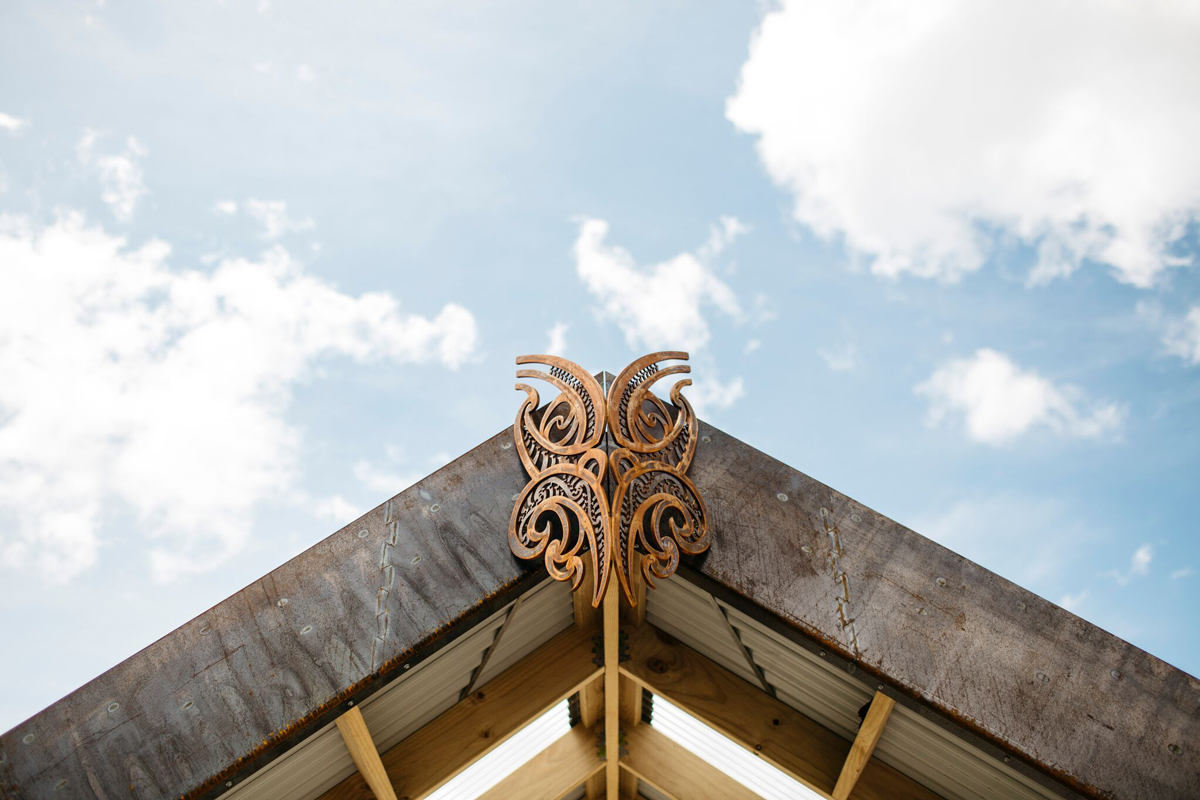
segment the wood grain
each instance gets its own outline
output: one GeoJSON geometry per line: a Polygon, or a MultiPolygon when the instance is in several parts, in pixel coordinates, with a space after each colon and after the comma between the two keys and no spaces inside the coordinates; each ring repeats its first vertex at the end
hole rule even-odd
{"type": "Polygon", "coordinates": [[[216,796],[342,713],[348,700],[361,701],[407,665],[416,663],[525,591],[544,575],[514,560],[504,536],[514,495],[526,482],[509,428],[6,733],[0,736],[0,796],[25,800],[95,799],[132,796],[155,800],[216,796]]]}
{"type": "Polygon", "coordinates": [[[361,776],[372,792],[376,800],[398,800],[380,758],[377,748],[358,707],[354,706],[336,720],[336,726],[361,776]]]}
{"type": "MultiPolygon", "coordinates": [[[[846,740],[648,624],[631,636],[630,648],[631,658],[621,670],[656,694],[685,710],[813,790],[829,798],[851,746],[846,740]]],[[[864,800],[933,800],[938,796],[883,763],[873,760],[856,787],[855,797],[864,800]]]]}
{"type": "Polygon", "coordinates": [[[1188,745],[1200,740],[1200,681],[935,543],[804,474],[705,424],[706,442],[699,447],[689,474],[706,499],[715,542],[708,552],[678,572],[731,605],[800,642],[848,661],[875,683],[887,683],[926,708],[949,730],[965,731],[974,745],[1034,766],[1089,796],[1146,800],[1200,797],[1200,747],[1188,745]]]}
{"type": "Polygon", "coordinates": [[[599,728],[592,729],[576,726],[516,771],[479,796],[478,800],[558,800],[594,776],[603,774],[604,762],[599,758],[596,745],[599,728]]]}
{"type": "Polygon", "coordinates": [[[667,737],[652,726],[641,726],[628,734],[628,754],[622,761],[623,772],[634,778],[634,786],[638,777],[674,800],[761,800],[760,796],[667,737]]]}
{"type": "Polygon", "coordinates": [[[618,581],[609,582],[603,603],[604,651],[604,709],[606,776],[606,800],[618,800],[620,787],[618,770],[619,750],[619,605],[621,592],[618,581]]]}
{"type": "MultiPolygon", "coordinates": [[[[400,800],[421,800],[554,705],[578,690],[580,686],[600,675],[601,670],[593,664],[591,638],[577,628],[569,628],[382,755],[381,759],[400,800]]],[[[357,773],[339,784],[323,796],[322,800],[371,800],[370,789],[357,773]]]]}
{"type": "Polygon", "coordinates": [[[832,794],[834,800],[847,800],[860,776],[870,760],[894,706],[894,701],[877,690],[874,696],[866,716],[861,725],[845,761],[832,794]]]}

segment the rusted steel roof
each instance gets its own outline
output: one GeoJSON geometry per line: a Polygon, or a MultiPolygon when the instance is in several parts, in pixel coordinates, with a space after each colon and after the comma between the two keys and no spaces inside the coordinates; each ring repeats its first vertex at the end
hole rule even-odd
{"type": "Polygon", "coordinates": [[[711,550],[691,563],[704,586],[754,617],[788,628],[1017,757],[1027,761],[1076,790],[1101,798],[1200,798],[1200,683],[1197,679],[707,424],[691,473],[707,502],[716,536],[711,550]]]}
{"type": "MultiPolygon", "coordinates": [[[[714,538],[710,551],[690,561],[685,573],[730,606],[885,683],[952,727],[1086,795],[1108,798],[1179,798],[1200,796],[1199,684],[1197,680],[706,424],[690,474],[707,502],[714,538]]],[[[530,587],[544,573],[513,558],[505,534],[515,496],[527,480],[507,430],[0,737],[0,798],[209,797],[221,793],[376,689],[530,587]]]]}
{"type": "Polygon", "coordinates": [[[395,674],[412,665],[542,578],[512,557],[503,534],[515,494],[526,480],[511,447],[511,432],[506,430],[0,737],[0,798],[138,798],[214,797],[342,712],[348,701],[363,699],[395,674]]]}

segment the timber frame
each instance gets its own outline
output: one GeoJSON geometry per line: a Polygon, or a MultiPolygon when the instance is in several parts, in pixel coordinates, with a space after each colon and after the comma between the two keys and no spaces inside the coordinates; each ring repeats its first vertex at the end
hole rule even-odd
{"type": "Polygon", "coordinates": [[[423,798],[564,698],[575,697],[580,724],[483,797],[559,798],[581,789],[588,798],[634,797],[640,782],[671,798],[757,797],[641,720],[643,692],[669,700],[826,798],[934,798],[940,795],[882,759],[875,748],[901,714],[916,715],[1055,797],[1180,798],[1200,796],[1199,681],[708,425],[689,474],[707,503],[714,543],[708,552],[684,561],[672,582],[686,581],[729,626],[735,612],[799,648],[872,698],[858,732],[846,737],[782,700],[734,628],[732,656],[749,664],[742,676],[653,624],[644,601],[635,609],[618,602],[613,582],[600,609],[591,607],[586,584],[574,598],[574,623],[482,682],[485,667],[506,636],[501,628],[524,610],[516,604],[544,582],[544,568],[515,560],[503,538],[514,499],[528,480],[506,430],[0,737],[0,798],[213,798],[235,790],[264,767],[320,736],[339,735],[354,762],[354,772],[324,793],[324,798],[423,798]],[[507,609],[509,615],[451,706],[382,752],[358,707],[507,609]],[[599,664],[592,649],[602,639],[599,664]]]}

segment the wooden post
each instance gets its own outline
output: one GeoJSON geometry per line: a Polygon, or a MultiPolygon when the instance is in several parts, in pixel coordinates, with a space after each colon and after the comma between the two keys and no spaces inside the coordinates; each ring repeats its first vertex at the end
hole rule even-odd
{"type": "Polygon", "coordinates": [[[336,719],[336,725],[353,760],[364,780],[378,800],[398,800],[395,792],[359,708],[355,706],[336,719]]]}
{"type": "Polygon", "coordinates": [[[604,683],[606,778],[606,800],[619,800],[619,728],[620,724],[619,703],[619,598],[621,589],[617,580],[613,579],[609,582],[603,602],[604,657],[605,673],[604,683]]]}
{"type": "Polygon", "coordinates": [[[834,800],[847,800],[856,782],[867,765],[883,731],[894,705],[894,701],[877,690],[872,701],[843,766],[833,793],[834,800]]]}

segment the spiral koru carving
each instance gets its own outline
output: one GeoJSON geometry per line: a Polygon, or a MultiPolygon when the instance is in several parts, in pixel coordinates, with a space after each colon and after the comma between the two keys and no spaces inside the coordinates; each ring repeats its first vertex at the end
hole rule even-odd
{"type": "Polygon", "coordinates": [[[542,409],[537,390],[521,382],[515,386],[527,395],[517,414],[513,432],[517,451],[531,479],[516,500],[510,520],[508,534],[511,551],[520,558],[533,559],[544,553],[548,572],[558,580],[572,580],[572,589],[578,588],[584,576],[584,553],[590,560],[593,577],[593,605],[598,606],[607,587],[611,562],[611,517],[604,484],[608,455],[599,447],[604,431],[604,392],[597,380],[573,362],[553,356],[524,356],[517,359],[518,364],[540,363],[549,366],[549,372],[527,369],[517,371],[518,378],[537,378],[553,384],[561,393],[542,409]]]}
{"type": "Polygon", "coordinates": [[[686,475],[699,439],[699,422],[681,390],[692,382],[680,379],[672,389],[668,404],[650,390],[663,377],[690,372],[686,364],[660,368],[660,361],[688,359],[685,352],[661,352],[642,357],[623,370],[605,395],[598,382],[574,363],[553,356],[523,356],[516,363],[542,363],[551,371],[520,370],[517,377],[546,379],[561,393],[543,409],[536,390],[522,383],[516,386],[528,394],[518,413],[514,433],[518,452],[531,480],[516,500],[509,526],[510,547],[516,556],[530,560],[543,554],[551,576],[580,585],[587,555],[594,574],[592,604],[597,607],[603,599],[614,563],[620,585],[631,604],[637,604],[634,587],[635,553],[642,554],[642,571],[648,585],[674,574],[682,554],[698,554],[708,549],[711,539],[704,500],[686,475]],[[612,435],[608,452],[600,448],[606,426],[612,435]],[[608,503],[606,485],[612,489],[612,504],[608,503]]]}

